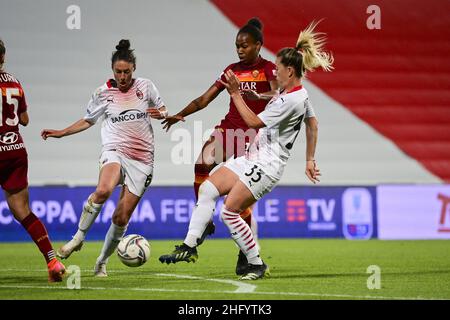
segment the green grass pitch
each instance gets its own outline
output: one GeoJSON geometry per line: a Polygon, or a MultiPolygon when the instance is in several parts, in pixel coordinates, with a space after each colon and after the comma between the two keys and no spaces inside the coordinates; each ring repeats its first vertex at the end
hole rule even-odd
{"type": "MultiPolygon", "coordinates": [[[[230,239],[209,239],[199,249],[199,259],[196,263],[160,264],[158,257],[173,250],[173,246],[181,241],[162,241],[149,239],[152,251],[150,260],[143,266],[136,268],[127,267],[120,262],[115,253],[110,259],[107,278],[94,278],[92,270],[102,242],[86,242],[82,250],[63,262],[67,267],[71,265],[79,266],[81,273],[81,289],[67,289],[68,274],[62,283],[48,284],[44,260],[33,243],[0,243],[0,299],[99,299],[204,300],[273,300],[326,299],[450,299],[450,242],[443,240],[415,241],[383,241],[379,240],[355,241],[328,239],[261,239],[263,260],[270,266],[271,276],[261,280],[246,282],[239,281],[234,272],[238,249],[230,239]],[[374,273],[367,273],[367,268],[373,264],[380,268],[380,289],[367,289],[368,278],[374,273]]],[[[55,249],[63,243],[54,243],[55,249]]]]}

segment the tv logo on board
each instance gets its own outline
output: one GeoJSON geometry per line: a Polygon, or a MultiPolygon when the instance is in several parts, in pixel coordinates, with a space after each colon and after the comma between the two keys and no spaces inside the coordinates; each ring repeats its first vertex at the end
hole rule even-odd
{"type": "Polygon", "coordinates": [[[329,231],[336,230],[337,227],[335,222],[333,221],[335,205],[335,199],[325,200],[327,199],[307,199],[307,205],[310,211],[310,222],[308,222],[308,229],[314,231],[322,230],[329,231]]]}
{"type": "Polygon", "coordinates": [[[347,188],[342,195],[342,207],[343,233],[346,239],[370,239],[373,233],[373,220],[372,197],[369,191],[365,188],[347,188]]]}
{"type": "Polygon", "coordinates": [[[306,204],[304,199],[289,199],[286,204],[287,220],[289,222],[303,222],[307,220],[306,211],[306,204]]]}
{"type": "Polygon", "coordinates": [[[312,231],[327,231],[336,230],[337,227],[335,222],[333,221],[335,205],[336,202],[334,198],[329,200],[325,199],[290,199],[286,201],[287,222],[304,222],[308,221],[307,228],[312,231]]]}
{"type": "Polygon", "coordinates": [[[443,202],[442,203],[441,212],[439,221],[439,225],[438,232],[450,232],[450,206],[449,207],[450,201],[450,197],[444,195],[440,193],[438,195],[438,199],[443,202]],[[446,221],[447,216],[449,219],[447,220],[446,221]]]}

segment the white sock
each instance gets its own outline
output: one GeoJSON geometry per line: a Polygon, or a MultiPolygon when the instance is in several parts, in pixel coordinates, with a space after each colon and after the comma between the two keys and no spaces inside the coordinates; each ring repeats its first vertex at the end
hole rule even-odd
{"type": "Polygon", "coordinates": [[[208,180],[204,181],[199,188],[199,195],[197,203],[194,209],[190,220],[188,233],[185,238],[184,243],[190,247],[194,247],[197,246],[197,239],[201,238],[201,237],[207,226],[209,222],[212,218],[214,213],[216,202],[220,195],[216,187],[208,180]]]}
{"type": "Polygon", "coordinates": [[[114,252],[126,231],[128,226],[128,225],[122,227],[118,226],[111,222],[110,227],[106,235],[104,244],[101,251],[100,255],[97,259],[97,263],[107,263],[109,258],[114,252]]]}
{"type": "Polygon", "coordinates": [[[240,217],[239,213],[232,212],[223,207],[221,214],[222,219],[228,228],[231,234],[231,236],[235,242],[246,256],[249,264],[262,265],[262,260],[260,259],[258,247],[254,239],[252,232],[250,228],[244,220],[240,217]]]}
{"type": "Polygon", "coordinates": [[[259,252],[261,250],[260,247],[258,240],[258,224],[256,220],[255,216],[252,216],[251,221],[251,226],[250,226],[253,236],[254,239],[256,243],[256,246],[259,252]]]}
{"type": "Polygon", "coordinates": [[[83,241],[87,233],[99,214],[103,205],[104,204],[99,204],[93,203],[90,199],[91,195],[87,201],[83,208],[83,210],[79,222],[78,226],[78,230],[74,236],[77,240],[83,241]]]}

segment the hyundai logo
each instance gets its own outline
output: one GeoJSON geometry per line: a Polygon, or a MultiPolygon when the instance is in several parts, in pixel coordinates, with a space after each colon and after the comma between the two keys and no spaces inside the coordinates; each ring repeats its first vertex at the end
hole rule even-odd
{"type": "Polygon", "coordinates": [[[1,142],[4,144],[12,144],[16,143],[19,137],[19,135],[15,132],[7,132],[9,133],[5,133],[1,138],[1,142]]]}

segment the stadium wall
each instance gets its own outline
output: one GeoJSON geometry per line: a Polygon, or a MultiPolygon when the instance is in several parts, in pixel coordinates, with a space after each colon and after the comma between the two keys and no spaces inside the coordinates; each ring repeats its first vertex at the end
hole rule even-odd
{"type": "MultiPolygon", "coordinates": [[[[259,237],[264,238],[315,238],[378,239],[450,239],[450,185],[380,185],[378,186],[348,186],[330,187],[326,186],[308,187],[279,186],[259,201],[255,207],[254,214],[258,222],[259,237]]],[[[194,196],[191,187],[152,187],[144,196],[133,215],[127,232],[141,234],[149,239],[183,239],[188,228],[190,214],[195,204],[194,196]]],[[[82,207],[89,194],[94,191],[94,187],[30,187],[31,210],[46,224],[52,240],[68,240],[76,230],[82,207]]],[[[0,241],[29,241],[28,236],[14,219],[7,206],[4,196],[0,194],[0,241]]],[[[119,193],[118,189],[106,203],[88,235],[87,240],[103,240],[109,226],[119,193]]],[[[220,200],[217,205],[214,218],[217,233],[213,237],[224,238],[229,237],[227,229],[219,219],[219,212],[224,200],[220,200]]]]}

